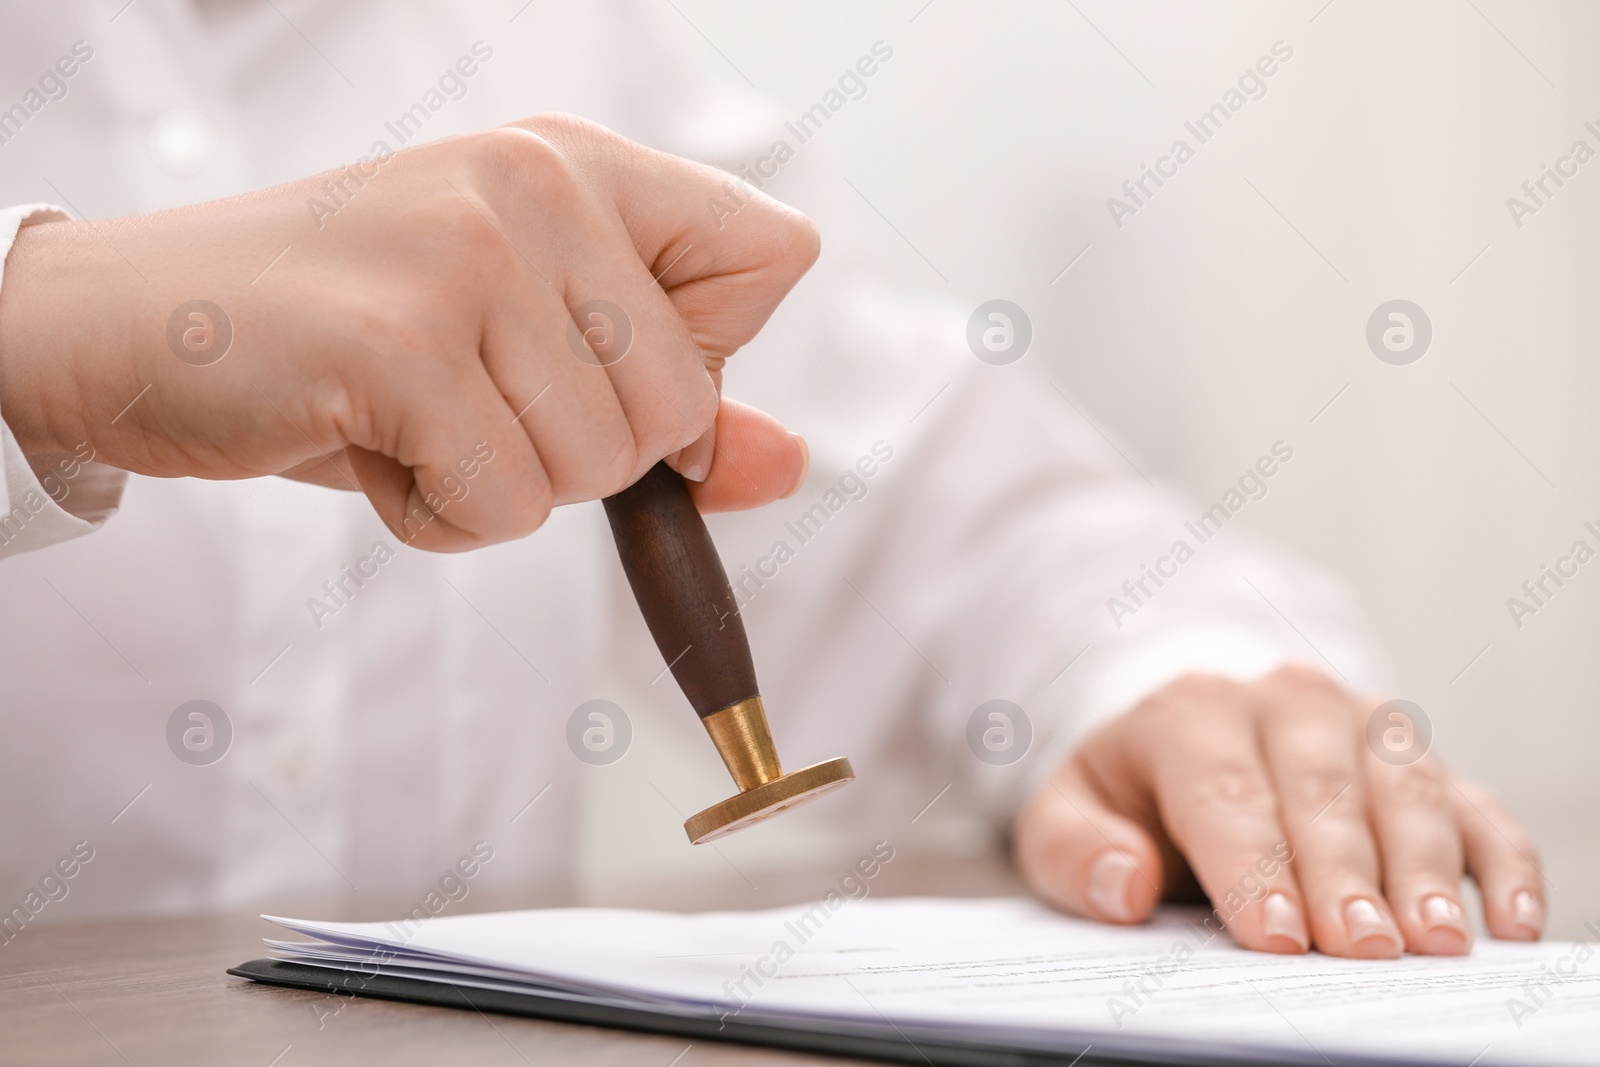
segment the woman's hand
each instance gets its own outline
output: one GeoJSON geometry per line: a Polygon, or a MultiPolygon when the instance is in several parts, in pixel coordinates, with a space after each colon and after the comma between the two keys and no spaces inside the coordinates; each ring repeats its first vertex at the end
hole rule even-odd
{"type": "Polygon", "coordinates": [[[1464,872],[1479,884],[1489,931],[1498,938],[1532,941],[1542,934],[1544,903],[1537,857],[1525,833],[1483,789],[1455,777],[1429,754],[1415,760],[1381,758],[1368,744],[1368,720],[1376,703],[1360,700],[1312,668],[1286,667],[1250,685],[1196,674],[1174,681],[1089,737],[1020,814],[1013,829],[1019,867],[1038,895],[1066,912],[1115,923],[1141,922],[1162,899],[1205,894],[1240,945],[1259,951],[1381,958],[1413,953],[1452,955],[1469,951],[1473,933],[1459,894],[1464,872]]]}
{"type": "Polygon", "coordinates": [[[541,525],[552,506],[614,494],[664,457],[696,481],[696,497],[706,510],[754,506],[791,493],[805,473],[805,445],[768,416],[719,401],[723,362],[757,332],[819,252],[809,220],[710,168],[656,152],[569,116],[547,116],[394,153],[278,188],[147,217],[39,224],[17,235],[0,294],[0,409],[28,455],[68,453],[88,441],[100,461],[149,475],[239,478],[279,473],[364,491],[389,529],[417,548],[456,551],[524,535],[541,525]]]}

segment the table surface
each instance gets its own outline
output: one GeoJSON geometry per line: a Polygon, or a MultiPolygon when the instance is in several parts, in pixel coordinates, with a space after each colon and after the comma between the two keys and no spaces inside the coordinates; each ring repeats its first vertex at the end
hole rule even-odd
{"type": "MultiPolygon", "coordinates": [[[[128,1067],[237,1064],[249,1067],[304,1067],[317,1064],[424,1065],[471,1063],[476,1067],[587,1064],[635,1067],[701,1067],[712,1064],[796,1065],[864,1062],[618,1031],[356,997],[348,998],[258,984],[224,974],[227,968],[263,955],[260,938],[283,931],[251,914],[74,922],[30,928],[0,951],[0,1064],[128,1067]]],[[[897,864],[875,883],[873,892],[978,895],[1021,892],[1002,863],[897,864]]],[[[651,905],[674,910],[724,906],[772,906],[815,897],[813,872],[798,872],[790,878],[768,880],[761,902],[751,905],[746,884],[654,886],[651,905]]]]}
{"type": "MultiPolygon", "coordinates": [[[[423,1065],[471,1063],[478,1067],[583,1063],[635,1067],[700,1067],[711,1064],[840,1064],[863,1062],[642,1034],[364,998],[344,998],[259,984],[225,975],[226,968],[265,954],[259,938],[283,932],[251,914],[73,922],[30,927],[0,951],[0,1064],[128,1067],[238,1064],[247,1067],[304,1067],[317,1064],[423,1065]]],[[[821,897],[838,871],[806,870],[763,876],[760,889],[731,874],[726,882],[655,883],[614,890],[601,900],[576,900],[559,888],[522,902],[473,899],[481,910],[577,903],[684,910],[772,907],[821,897]]],[[[1569,808],[1556,817],[1531,819],[1550,848],[1552,885],[1559,885],[1550,934],[1558,938],[1579,937],[1579,920],[1600,904],[1600,850],[1569,808]]],[[[1024,891],[1007,863],[998,856],[980,860],[921,860],[907,856],[884,868],[872,887],[874,895],[1004,896],[1024,891]]],[[[379,919],[405,909],[368,899],[357,914],[345,909],[292,912],[344,919],[379,919]]]]}

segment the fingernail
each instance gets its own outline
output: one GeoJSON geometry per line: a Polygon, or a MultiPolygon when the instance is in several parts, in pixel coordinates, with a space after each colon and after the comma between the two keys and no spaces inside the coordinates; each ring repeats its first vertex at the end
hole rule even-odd
{"type": "Polygon", "coordinates": [[[1422,900],[1421,911],[1425,925],[1430,928],[1445,926],[1461,927],[1463,913],[1461,907],[1453,901],[1441,895],[1432,895],[1422,900]]]}
{"type": "Polygon", "coordinates": [[[801,466],[797,477],[791,488],[782,496],[785,500],[798,492],[805,482],[809,472],[810,456],[808,443],[801,435],[791,433],[790,435],[798,445],[801,451],[801,466]]]}
{"type": "Polygon", "coordinates": [[[1516,892],[1512,899],[1512,922],[1530,940],[1538,939],[1542,933],[1544,922],[1544,908],[1538,899],[1531,891],[1524,889],[1516,892]]]}
{"type": "Polygon", "coordinates": [[[1297,952],[1305,952],[1309,945],[1300,908],[1284,894],[1275,892],[1268,894],[1263,903],[1263,936],[1269,939],[1285,939],[1294,945],[1297,952]]]}
{"type": "Polygon", "coordinates": [[[1086,892],[1087,900],[1100,917],[1120,922],[1131,922],[1134,917],[1128,898],[1128,887],[1137,870],[1133,863],[1117,851],[1106,851],[1094,863],[1090,872],[1086,892]]]}
{"type": "Polygon", "coordinates": [[[708,476],[714,455],[714,441],[703,435],[679,451],[675,456],[673,465],[685,479],[695,482],[704,482],[708,476]]]}
{"type": "Polygon", "coordinates": [[[1400,949],[1401,942],[1398,930],[1390,920],[1370,901],[1359,897],[1347,902],[1344,909],[1346,925],[1352,945],[1363,955],[1397,955],[1400,949]]]}
{"type": "Polygon", "coordinates": [[[1431,944],[1427,946],[1429,950],[1443,953],[1463,951],[1470,945],[1471,935],[1465,922],[1463,909],[1458,903],[1442,895],[1430,895],[1421,902],[1420,911],[1423,923],[1427,930],[1431,944]]]}

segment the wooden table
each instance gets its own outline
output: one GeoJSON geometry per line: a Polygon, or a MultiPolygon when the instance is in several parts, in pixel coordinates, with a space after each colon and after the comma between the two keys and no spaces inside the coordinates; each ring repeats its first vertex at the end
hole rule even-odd
{"type": "MultiPolygon", "coordinates": [[[[697,1041],[688,1052],[685,1040],[362,998],[343,998],[252,983],[223,973],[229,967],[263,954],[260,937],[284,932],[253,915],[194,917],[66,923],[29,928],[0,951],[0,1064],[161,1067],[236,1065],[243,1067],[306,1067],[313,1064],[470,1065],[477,1067],[585,1064],[643,1067],[701,1067],[712,1064],[845,1064],[851,1061],[697,1041]]],[[[837,872],[796,872],[789,877],[763,877],[762,899],[752,904],[747,883],[652,886],[649,899],[625,902],[678,910],[710,906],[770,907],[812,898],[837,872]]],[[[980,895],[1021,891],[1002,863],[990,861],[973,864],[896,863],[874,881],[874,894],[934,893],[980,895]]],[[[339,918],[379,918],[396,912],[382,913],[339,918]]]]}

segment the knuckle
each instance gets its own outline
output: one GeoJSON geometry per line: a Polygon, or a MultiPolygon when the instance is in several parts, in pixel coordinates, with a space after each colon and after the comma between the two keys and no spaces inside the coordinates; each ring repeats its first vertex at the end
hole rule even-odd
{"type": "Polygon", "coordinates": [[[762,197],[760,201],[767,210],[763,213],[761,224],[750,231],[748,248],[753,256],[768,265],[769,270],[786,285],[791,285],[807,272],[820,256],[821,238],[819,229],[810,218],[791,208],[767,197],[762,197]]]}
{"type": "Polygon", "coordinates": [[[698,381],[688,386],[683,404],[684,412],[691,434],[684,444],[688,444],[699,437],[714,424],[720,405],[720,395],[703,371],[698,370],[698,381]]]}
{"type": "Polygon", "coordinates": [[[478,173],[496,189],[504,188],[508,196],[525,197],[531,187],[541,201],[548,205],[552,199],[576,195],[581,182],[569,159],[557,144],[534,130],[516,126],[506,126],[483,132],[475,137],[474,164],[478,173]]]}
{"type": "Polygon", "coordinates": [[[542,527],[552,512],[554,504],[554,488],[548,478],[542,475],[531,481],[526,494],[516,501],[512,516],[512,531],[508,538],[514,539],[528,536],[542,527]]]}
{"type": "Polygon", "coordinates": [[[602,497],[613,495],[631,485],[634,479],[639,461],[639,453],[632,435],[624,430],[612,435],[610,455],[600,466],[596,474],[597,494],[602,497]]]}
{"type": "Polygon", "coordinates": [[[629,421],[635,450],[639,461],[653,463],[680,447],[676,442],[686,429],[684,419],[664,398],[661,403],[652,405],[639,414],[630,414],[629,421]]]}
{"type": "Polygon", "coordinates": [[[596,141],[622,141],[621,137],[606,127],[576,114],[559,111],[548,111],[539,113],[514,124],[515,128],[521,128],[555,141],[564,143],[580,138],[596,141]]]}
{"type": "Polygon", "coordinates": [[[1281,787],[1285,800],[1291,802],[1296,809],[1318,813],[1327,807],[1326,817],[1332,818],[1337,816],[1343,804],[1333,804],[1336,797],[1342,801],[1350,799],[1350,794],[1355,792],[1352,775],[1344,770],[1333,766],[1324,766],[1296,770],[1281,787]]]}
{"type": "Polygon", "coordinates": [[[381,421],[373,408],[370,395],[364,392],[358,393],[359,386],[341,376],[313,383],[307,390],[316,425],[336,427],[345,439],[353,444],[378,441],[377,427],[381,421]]]}
{"type": "Polygon", "coordinates": [[[1441,812],[1447,812],[1451,805],[1446,785],[1441,775],[1420,764],[1395,769],[1399,772],[1390,775],[1386,790],[1393,802],[1410,808],[1441,812]]]}
{"type": "Polygon", "coordinates": [[[480,168],[523,179],[529,172],[540,173],[545,169],[558,167],[562,160],[561,153],[551,141],[534,130],[519,126],[502,126],[479,133],[474,137],[475,161],[480,168]]]}
{"type": "Polygon", "coordinates": [[[1222,763],[1205,775],[1164,794],[1160,803],[1161,813],[1175,842],[1192,844],[1222,832],[1231,838],[1252,828],[1277,827],[1278,809],[1276,795],[1269,785],[1255,769],[1243,763],[1222,763]]]}
{"type": "Polygon", "coordinates": [[[1130,725],[1134,722],[1136,710],[1126,715],[1119,716],[1098,726],[1079,742],[1076,751],[1076,758],[1089,765],[1109,766],[1126,748],[1130,739],[1130,725]]]}
{"type": "Polygon", "coordinates": [[[1186,800],[1191,809],[1200,812],[1231,813],[1243,811],[1257,812],[1275,810],[1277,797],[1264,778],[1246,765],[1225,763],[1197,781],[1186,800]]]}
{"type": "Polygon", "coordinates": [[[1325,693],[1330,692],[1342,692],[1341,686],[1320,669],[1303,663],[1287,663],[1278,667],[1265,677],[1265,681],[1270,687],[1288,689],[1299,692],[1325,693]]]}
{"type": "Polygon", "coordinates": [[[1509,817],[1503,801],[1496,791],[1475,781],[1464,779],[1457,779],[1454,783],[1462,807],[1469,811],[1478,810],[1488,817],[1504,819],[1509,817]]]}
{"type": "Polygon", "coordinates": [[[1223,676],[1200,672],[1192,672],[1175,679],[1144,700],[1135,710],[1142,718],[1166,722],[1176,719],[1189,720],[1197,706],[1215,710],[1234,710],[1242,707],[1243,688],[1237,681],[1223,676]]]}
{"type": "Polygon", "coordinates": [[[1494,791],[1478,783],[1470,781],[1457,781],[1453,788],[1460,791],[1455,804],[1458,820],[1464,828],[1476,827],[1482,840],[1488,842],[1490,847],[1507,847],[1535,870],[1543,869],[1536,844],[1494,791]]]}
{"type": "Polygon", "coordinates": [[[666,458],[682,447],[672,426],[663,421],[651,420],[651,425],[636,424],[633,430],[633,446],[636,458],[636,467],[647,467],[666,458]]]}
{"type": "Polygon", "coordinates": [[[693,443],[712,425],[719,401],[715,389],[702,377],[703,385],[681,385],[670,393],[663,393],[662,402],[651,407],[636,423],[634,429],[638,454],[651,457],[652,462],[693,443]]]}
{"type": "Polygon", "coordinates": [[[1191,672],[1176,679],[1166,687],[1166,692],[1176,697],[1191,699],[1202,699],[1219,703],[1235,699],[1242,692],[1242,687],[1237,681],[1224,676],[1203,672],[1191,672]]]}
{"type": "Polygon", "coordinates": [[[821,233],[817,225],[809,217],[791,209],[785,213],[783,223],[780,227],[783,259],[795,269],[797,275],[805,273],[819,259],[821,248],[821,233]]]}

